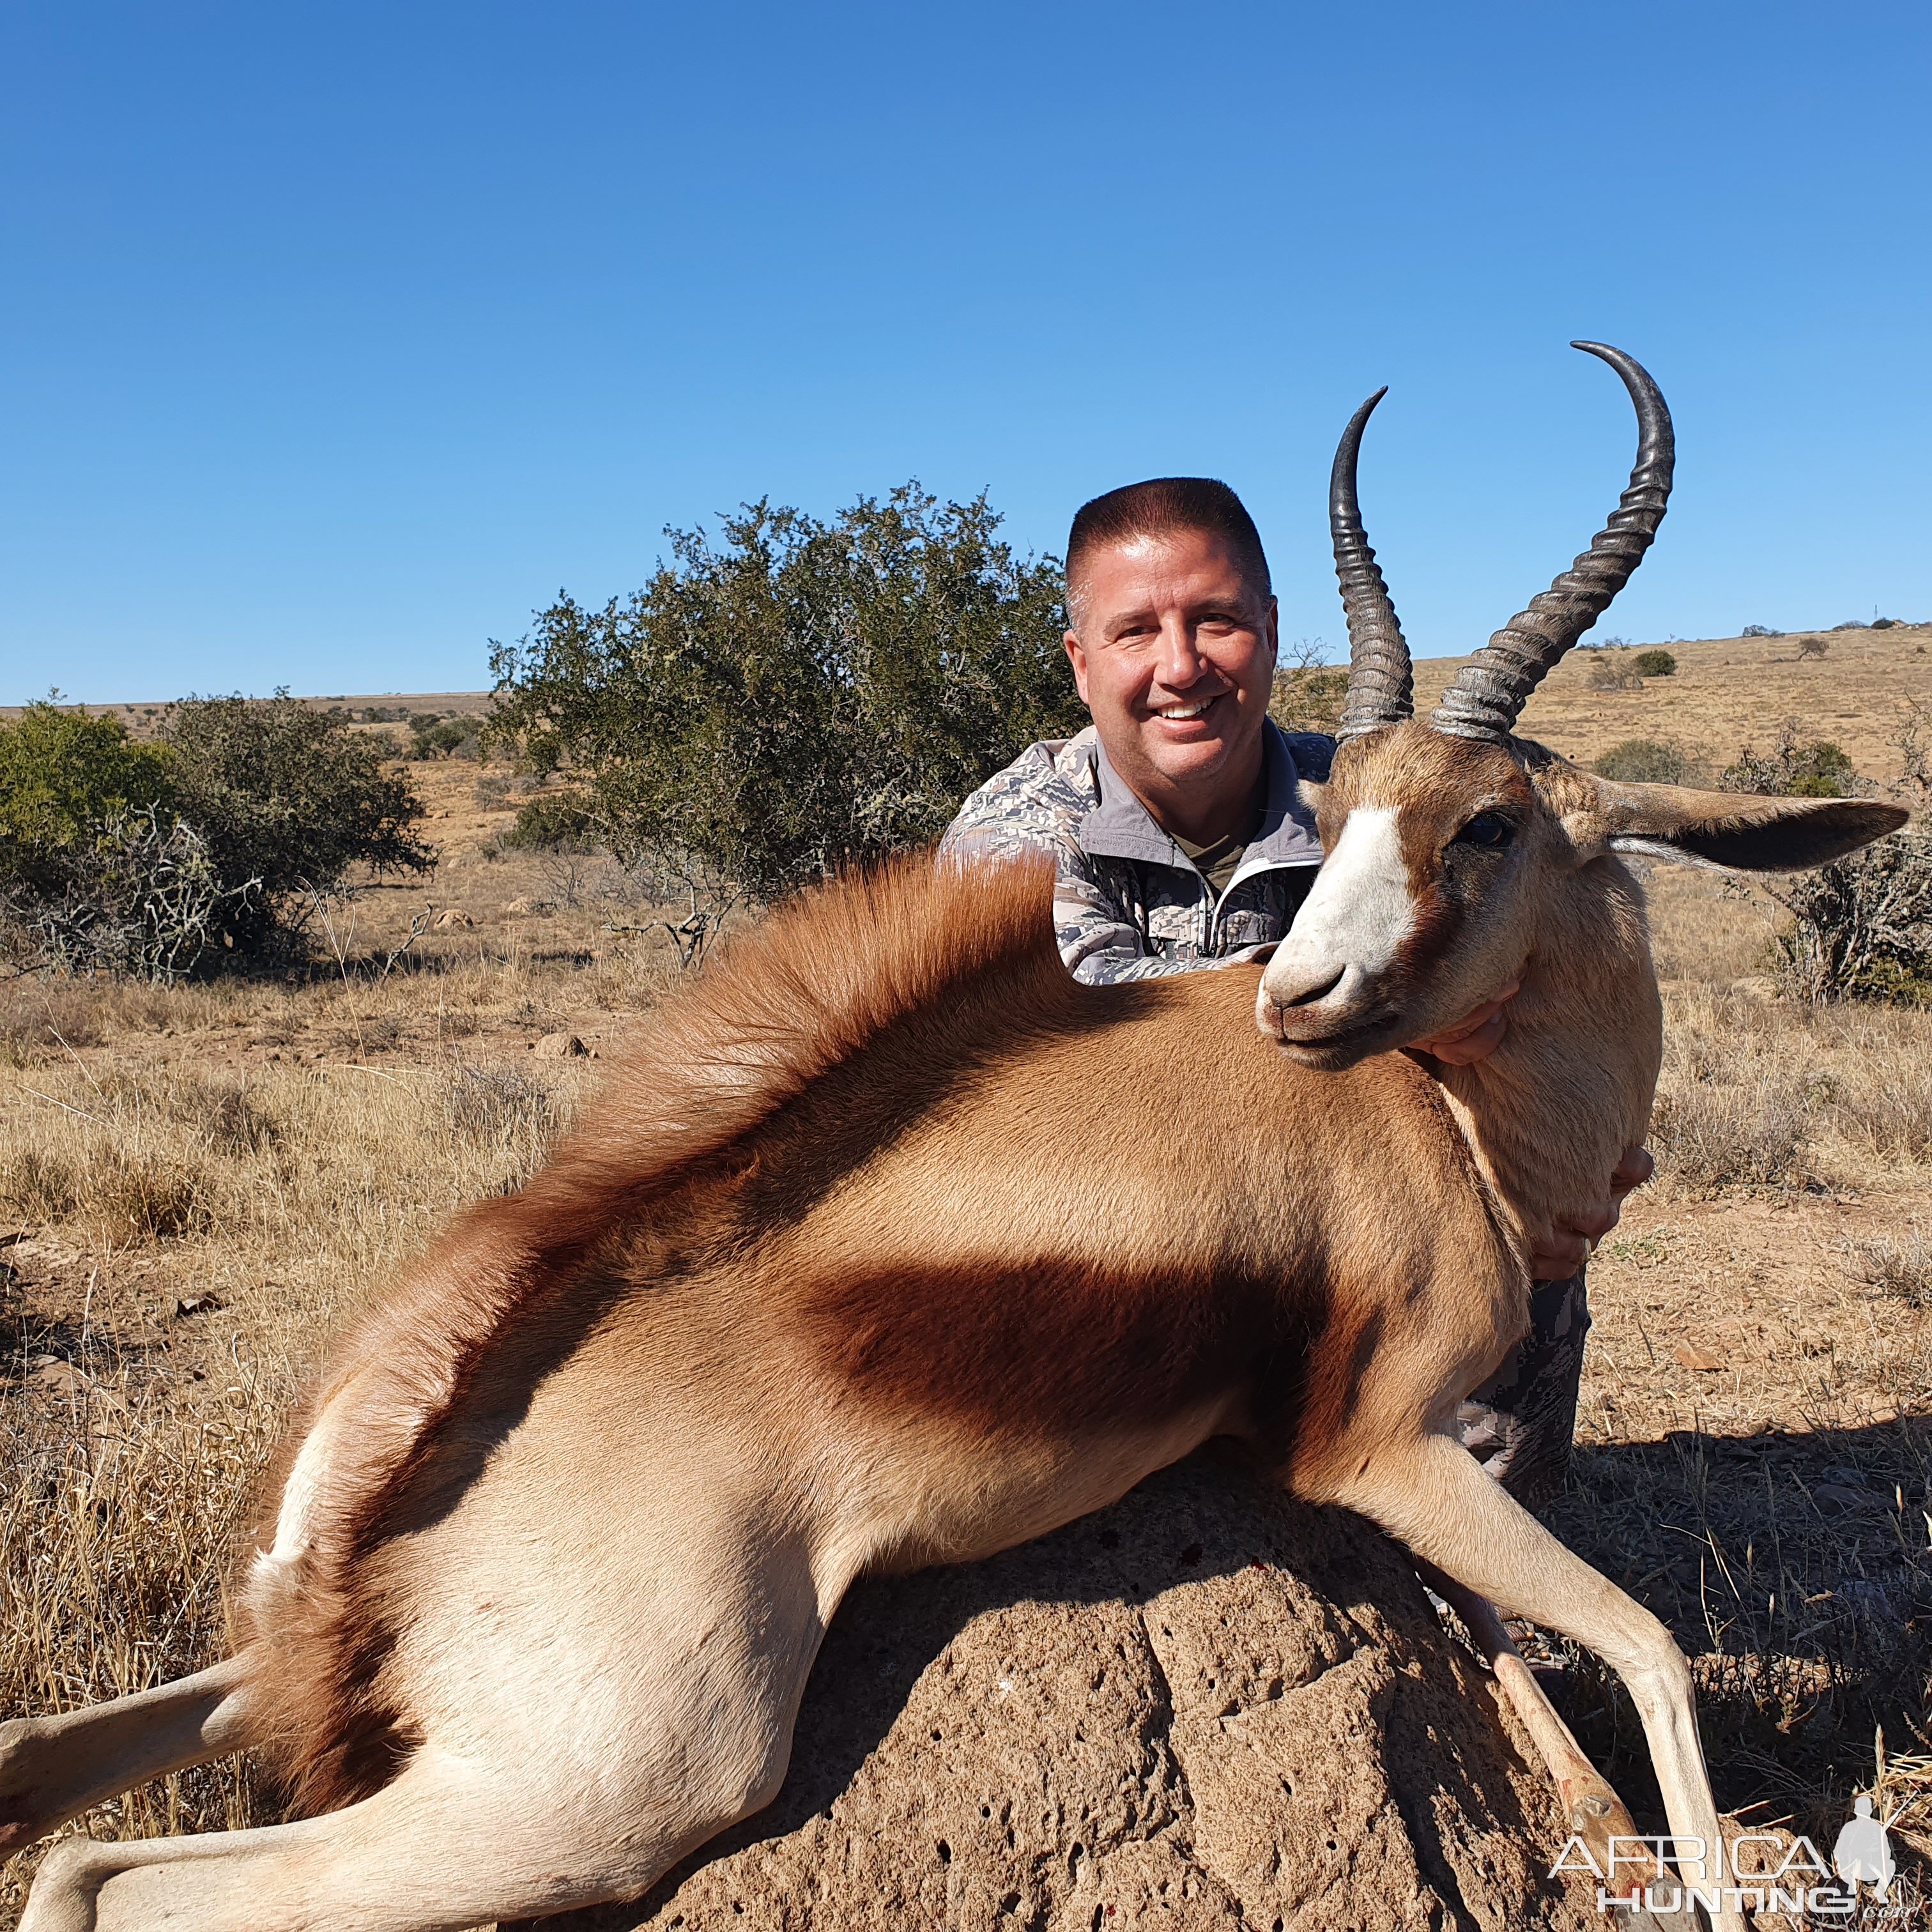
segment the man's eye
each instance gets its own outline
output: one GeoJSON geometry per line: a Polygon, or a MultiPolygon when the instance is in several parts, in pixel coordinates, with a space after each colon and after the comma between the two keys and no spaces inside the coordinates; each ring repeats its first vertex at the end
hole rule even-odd
{"type": "Polygon", "coordinates": [[[1481,813],[1470,820],[1456,836],[1453,842],[1498,850],[1508,846],[1513,840],[1516,827],[1505,818],[1497,813],[1481,813]]]}

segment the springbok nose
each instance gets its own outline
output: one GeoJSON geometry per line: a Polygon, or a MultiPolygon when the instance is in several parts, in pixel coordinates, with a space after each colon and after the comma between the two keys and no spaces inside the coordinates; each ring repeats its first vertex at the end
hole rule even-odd
{"type": "Polygon", "coordinates": [[[1283,1010],[1306,1006],[1318,1002],[1334,991],[1340,984],[1346,973],[1346,964],[1334,966],[1332,970],[1325,964],[1318,964],[1276,976],[1271,972],[1265,977],[1264,988],[1273,1004],[1283,1010]]]}

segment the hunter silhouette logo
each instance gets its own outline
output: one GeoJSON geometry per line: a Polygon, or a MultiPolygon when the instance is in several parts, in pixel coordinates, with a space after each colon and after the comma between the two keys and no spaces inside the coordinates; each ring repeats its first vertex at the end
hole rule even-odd
{"type": "Polygon", "coordinates": [[[1873,1798],[1862,1793],[1855,1801],[1855,1816],[1840,1829],[1833,1847],[1833,1866],[1837,1876],[1856,1894],[1859,1883],[1869,1881],[1874,1885],[1876,1898],[1883,1901],[1898,1868],[1888,1841],[1887,1824],[1873,1817],[1873,1798]]]}

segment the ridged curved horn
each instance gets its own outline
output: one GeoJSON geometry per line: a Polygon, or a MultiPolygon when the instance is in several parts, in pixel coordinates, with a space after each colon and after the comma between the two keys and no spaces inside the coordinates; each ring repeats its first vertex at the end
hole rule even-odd
{"type": "Polygon", "coordinates": [[[1387,391],[1386,386],[1367,399],[1352,417],[1338,446],[1331,474],[1330,513],[1334,553],[1350,644],[1350,678],[1337,738],[1346,740],[1409,718],[1413,714],[1412,679],[1408,650],[1373,551],[1366,540],[1358,499],[1358,462],[1361,437],[1370,416],[1387,391]]]}
{"type": "Polygon", "coordinates": [[[1606,362],[1622,378],[1635,406],[1640,430],[1635,465],[1618,508],[1586,551],[1522,613],[1515,616],[1456,677],[1430,718],[1432,727],[1445,733],[1498,742],[1507,742],[1525,704],[1546,673],[1604,610],[1641,561],[1665,514],[1674,470],[1674,434],[1669,411],[1654,380],[1633,358],[1614,347],[1579,340],[1570,346],[1606,362]]]}

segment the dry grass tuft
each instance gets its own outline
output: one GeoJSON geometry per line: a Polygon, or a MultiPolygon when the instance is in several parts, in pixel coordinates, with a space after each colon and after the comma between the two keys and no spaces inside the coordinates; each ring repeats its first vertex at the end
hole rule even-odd
{"type": "Polygon", "coordinates": [[[1653,1126],[1654,1147],[1666,1183],[1693,1198],[1741,1188],[1858,1187],[1882,1176],[1918,1175],[1932,1166],[1932,1024],[1918,1012],[1868,1006],[1814,1007],[1706,986],[1678,986],[1667,991],[1666,1051],[1653,1126]]]}
{"type": "Polygon", "coordinates": [[[1916,1220],[1902,1236],[1885,1234],[1867,1240],[1847,1240],[1844,1245],[1846,1272],[1851,1279],[1885,1294],[1896,1297],[1921,1308],[1932,1307],[1932,1244],[1929,1244],[1916,1220]]]}
{"type": "MultiPolygon", "coordinates": [[[[202,1666],[219,1648],[222,1564],[235,1514],[262,1460],[289,1390],[260,1384],[238,1359],[232,1384],[200,1401],[183,1401],[160,1362],[104,1359],[84,1332],[70,1360],[38,1351],[17,1330],[8,1398],[0,1408],[0,1692],[9,1711],[62,1710],[148,1688],[202,1666]]],[[[89,1822],[96,1835],[116,1836],[218,1828],[259,1822],[254,1779],[246,1764],[232,1761],[170,1778],[104,1806],[89,1822]]]]}
{"type": "Polygon", "coordinates": [[[1682,1189],[1705,1196],[1733,1187],[1796,1184],[1804,1178],[1803,1156],[1809,1124],[1806,1108],[1786,1081],[1767,1075],[1752,1082],[1694,1084],[1660,1095],[1652,1124],[1651,1145],[1664,1170],[1682,1189]]]}

